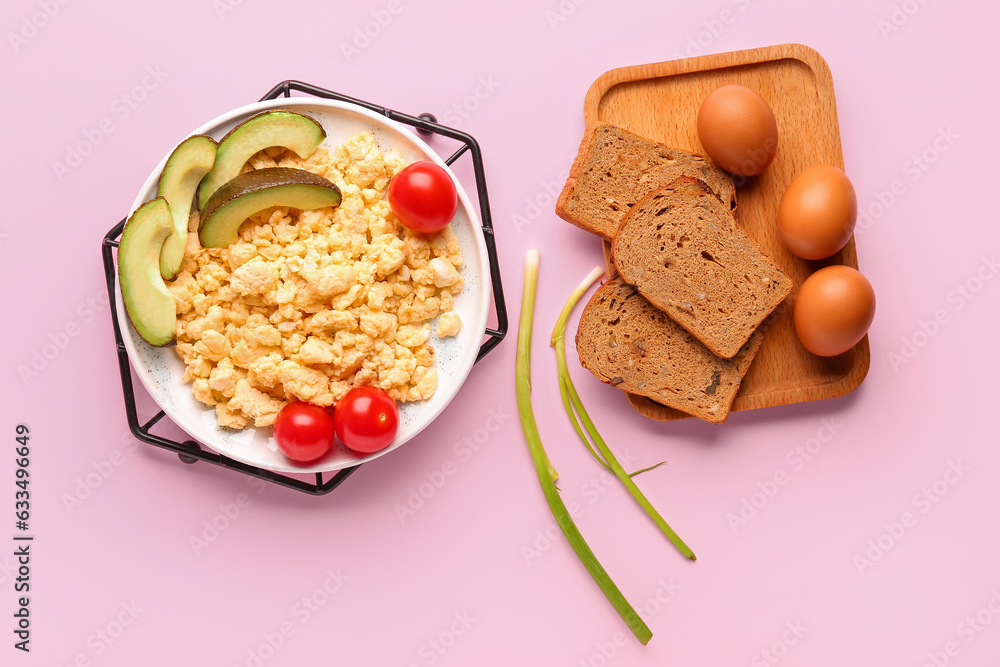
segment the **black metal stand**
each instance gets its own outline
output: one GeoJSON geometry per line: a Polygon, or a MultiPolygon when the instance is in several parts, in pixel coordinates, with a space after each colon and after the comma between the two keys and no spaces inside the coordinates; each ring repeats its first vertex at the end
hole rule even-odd
{"type": "MultiPolygon", "coordinates": [[[[127,417],[131,432],[141,441],[177,453],[181,461],[189,464],[203,461],[312,495],[323,495],[333,490],[360,466],[355,466],[338,471],[325,481],[323,473],[315,473],[315,483],[309,482],[240,462],[203,447],[192,439],[180,442],[152,434],[151,429],[166,415],[162,410],[142,425],[139,421],[129,361],[116,311],[115,277],[116,269],[113,253],[126,222],[123,218],[103,239],[102,252],[112,320],[117,346],[117,354],[127,417]]],[[[437,124],[432,115],[411,116],[298,81],[289,80],[276,85],[260,101],[291,96],[292,91],[356,105],[412,127],[422,134],[438,134],[461,142],[462,146],[444,161],[450,166],[467,151],[473,160],[482,225],[489,261],[493,296],[497,317],[497,328],[484,331],[489,338],[482,344],[477,357],[477,362],[498,345],[507,333],[508,321],[496,251],[496,247],[480,147],[471,135],[437,124]]]]}

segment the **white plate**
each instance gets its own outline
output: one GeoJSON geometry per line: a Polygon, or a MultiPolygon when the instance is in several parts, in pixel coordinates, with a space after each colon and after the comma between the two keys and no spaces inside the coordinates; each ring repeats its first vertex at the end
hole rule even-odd
{"type": "MultiPolygon", "coordinates": [[[[464,283],[463,291],[454,298],[454,311],[460,315],[464,326],[454,338],[431,339],[436,352],[435,366],[439,377],[439,386],[431,400],[400,404],[400,425],[396,438],[388,448],[365,457],[354,454],[338,443],[330,453],[307,467],[290,461],[277,450],[270,428],[248,428],[239,433],[219,427],[213,409],[193,399],[191,384],[180,381],[185,367],[172,347],[156,348],[143,341],[132,326],[125,311],[116,277],[117,316],[131,363],[142,383],[167,416],[195,440],[232,459],[277,472],[310,473],[333,471],[369,461],[396,449],[414,437],[439,415],[458,392],[474,363],[484,336],[490,302],[488,257],[480,221],[462,186],[452,174],[458,190],[460,204],[452,226],[461,246],[464,262],[460,270],[464,283]]],[[[248,117],[264,110],[278,108],[294,110],[308,115],[321,123],[328,135],[323,145],[332,149],[354,134],[365,129],[372,131],[381,149],[396,148],[407,161],[432,160],[447,169],[442,159],[406,127],[377,114],[353,105],[330,100],[292,97],[275,99],[244,106],[223,115],[190,133],[206,134],[218,139],[248,117]]],[[[167,158],[165,155],[140,190],[130,212],[155,195],[159,177],[167,158]]]]}

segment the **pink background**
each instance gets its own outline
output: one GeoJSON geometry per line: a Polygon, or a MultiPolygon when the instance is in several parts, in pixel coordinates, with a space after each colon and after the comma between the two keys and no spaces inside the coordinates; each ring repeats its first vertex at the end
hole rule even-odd
{"type": "Polygon", "coordinates": [[[2,6],[5,149],[0,255],[8,306],[3,329],[5,455],[0,456],[1,541],[13,536],[14,427],[23,422],[32,428],[32,652],[14,651],[11,616],[15,607],[13,546],[0,548],[0,663],[50,665],[301,665],[702,665],[994,665],[1000,650],[1000,539],[995,518],[1000,496],[996,427],[997,249],[996,190],[997,8],[988,2],[717,0],[706,2],[518,1],[483,10],[481,3],[383,0],[344,3],[217,0],[153,3],[10,0],[2,6]],[[98,245],[105,232],[122,217],[154,164],[193,129],[292,77],[414,114],[426,111],[478,138],[483,149],[512,326],[516,327],[524,252],[539,247],[542,257],[534,354],[534,406],[567,503],[580,506],[578,524],[603,563],[655,633],[647,648],[636,642],[553,529],[515,416],[513,334],[473,372],[459,398],[416,441],[364,467],[333,493],[316,499],[203,464],[184,466],[174,455],[137,443],[127,431],[98,245]],[[648,422],[570,359],[577,385],[599,428],[632,468],[669,461],[637,482],[700,557],[687,563],[585,453],[561,411],[548,335],[562,301],[602,255],[596,239],[554,217],[548,189],[560,186],[583,131],[582,102],[590,82],[611,67],[797,41],[819,50],[833,71],[846,167],[870,220],[858,239],[860,265],[879,294],[870,373],[861,388],[845,398],[736,414],[724,425],[648,422]],[[55,173],[70,147],[89,141],[94,147],[69,173],[55,173]],[[61,345],[36,376],[19,374],[47,344],[61,345]],[[384,24],[356,54],[341,49],[379,17],[384,24]],[[397,513],[421,487],[427,497],[411,516],[397,513]],[[826,440],[807,461],[795,451],[826,440]],[[746,525],[731,525],[743,507],[746,525]]]}

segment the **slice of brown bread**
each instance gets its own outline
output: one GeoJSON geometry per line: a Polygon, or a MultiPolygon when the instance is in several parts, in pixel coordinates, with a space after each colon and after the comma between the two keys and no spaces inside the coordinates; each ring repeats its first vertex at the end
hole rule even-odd
{"type": "Polygon", "coordinates": [[[613,262],[623,280],[634,285],[654,305],[664,311],[717,355],[728,358],[737,353],[764,319],[788,294],[792,286],[792,280],[737,227],[734,216],[703,181],[682,176],[669,185],[654,191],[635,204],[625,217],[612,245],[613,262]]]}
{"type": "Polygon", "coordinates": [[[735,188],[731,177],[701,156],[672,148],[609,124],[597,124],[587,129],[565,185],[556,204],[556,215],[577,226],[611,240],[629,208],[652,190],[668,184],[679,176],[692,176],[703,180],[732,210],[736,205],[735,188]]]}
{"type": "Polygon", "coordinates": [[[663,312],[652,305],[634,287],[615,277],[597,290],[582,313],[576,337],[577,349],[582,365],[604,382],[634,394],[642,395],[710,422],[720,423],[726,420],[739,386],[762,342],[764,336],[757,332],[731,360],[716,356],[663,312]]]}

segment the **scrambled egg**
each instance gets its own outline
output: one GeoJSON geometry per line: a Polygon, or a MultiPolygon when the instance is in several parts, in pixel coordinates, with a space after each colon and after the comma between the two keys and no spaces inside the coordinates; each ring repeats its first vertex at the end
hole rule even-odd
{"type": "Polygon", "coordinates": [[[386,183],[407,164],[396,150],[384,154],[369,131],[355,135],[331,153],[322,147],[305,161],[279,147],[257,153],[243,170],[280,166],[304,169],[328,178],[340,188],[344,199],[339,207],[300,212],[282,208],[265,209],[242,224],[237,242],[225,249],[202,249],[197,238],[198,213],[193,211],[182,270],[168,286],[176,299],[178,317],[176,350],[186,365],[184,380],[192,383],[194,398],[216,409],[219,425],[235,429],[273,424],[277,413],[288,401],[301,400],[324,406],[334,405],[353,385],[377,385],[399,402],[429,399],[438,387],[429,322],[440,315],[435,334],[440,337],[456,335],[462,326],[458,314],[451,312],[453,296],[462,290],[460,246],[450,226],[435,234],[420,234],[398,224],[385,199],[386,183]]]}

